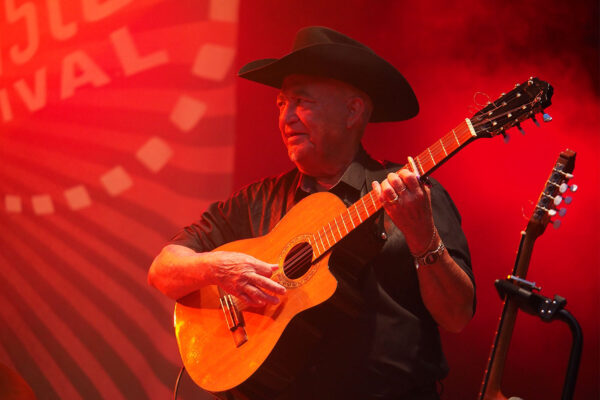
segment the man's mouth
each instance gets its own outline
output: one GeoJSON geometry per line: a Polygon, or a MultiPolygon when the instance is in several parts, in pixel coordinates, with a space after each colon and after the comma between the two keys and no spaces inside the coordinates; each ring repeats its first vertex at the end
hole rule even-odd
{"type": "Polygon", "coordinates": [[[286,133],[286,139],[289,144],[294,144],[294,143],[303,141],[307,139],[308,139],[308,134],[301,132],[292,132],[290,133],[286,133]]]}

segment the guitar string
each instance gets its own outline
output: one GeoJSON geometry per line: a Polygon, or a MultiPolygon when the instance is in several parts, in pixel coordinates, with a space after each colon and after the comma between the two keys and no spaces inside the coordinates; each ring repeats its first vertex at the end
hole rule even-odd
{"type": "MultiPolygon", "coordinates": [[[[312,253],[314,254],[312,247],[309,242],[309,249],[298,252],[293,256],[284,262],[284,273],[291,275],[298,271],[304,264],[304,259],[312,253]]],[[[439,140],[425,150],[430,153],[434,166],[438,164],[443,158],[436,161],[437,157],[442,151],[446,156],[447,152],[446,147],[449,147],[451,153],[459,147],[447,146],[443,145],[443,140],[447,139],[452,134],[448,133],[439,140]]],[[[522,105],[509,110],[501,114],[494,116],[494,120],[520,109],[526,104],[530,105],[538,103],[537,95],[533,100],[522,104],[522,105]]],[[[334,245],[346,235],[340,236],[340,239],[336,239],[332,229],[326,226],[322,228],[327,240],[330,236],[333,239],[334,245]]],[[[425,151],[417,156],[421,165],[430,164],[425,151]],[[427,161],[422,161],[423,156],[427,161]]],[[[457,136],[462,135],[467,132],[471,135],[470,131],[466,129],[457,127],[451,133],[457,136]]],[[[372,213],[364,204],[364,199],[367,195],[372,196],[372,191],[359,200],[363,200],[363,208],[367,213],[367,217],[380,208],[378,206],[372,213]]],[[[348,210],[339,215],[344,225],[346,220],[346,213],[352,213],[352,204],[348,210]]],[[[491,121],[487,118],[472,125],[475,128],[490,122],[491,121]]],[[[330,243],[326,250],[323,243],[323,252],[319,251],[321,255],[328,251],[332,246],[330,243]]],[[[488,113],[501,108],[494,103],[495,108],[487,112],[488,113]]],[[[360,221],[360,214],[357,209],[354,212],[360,221]]],[[[353,220],[352,214],[349,219],[353,220]]],[[[505,96],[502,100],[506,100],[505,96]]],[[[332,220],[335,221],[337,217],[332,220]]],[[[348,234],[349,230],[345,233],[348,234]]]]}
{"type": "MultiPolygon", "coordinates": [[[[304,258],[312,253],[314,254],[312,247],[309,247],[308,249],[298,252],[284,262],[283,270],[286,275],[291,275],[299,270],[304,265],[303,260],[304,258]]],[[[322,230],[324,234],[333,240],[334,244],[329,246],[323,252],[319,251],[320,255],[319,256],[327,252],[331,248],[340,240],[348,234],[352,230],[348,230],[345,235],[342,235],[339,239],[335,239],[335,235],[331,228],[325,226],[318,231],[322,230]]],[[[365,206],[363,201],[362,208],[367,212],[367,219],[378,210],[380,206],[376,208],[369,203],[369,206],[365,206]]],[[[353,204],[346,209],[346,210],[332,220],[336,220],[339,216],[344,222],[346,219],[346,215],[348,212],[356,214],[359,218],[358,210],[353,211],[352,208],[353,204]]],[[[367,195],[363,196],[356,204],[358,203],[367,196],[371,196],[372,192],[371,190],[367,195]]],[[[352,215],[349,215],[349,218],[353,219],[352,215]]],[[[330,225],[331,221],[327,224],[330,225]]],[[[376,203],[379,203],[378,199],[376,203]]]]}
{"type": "MultiPolygon", "coordinates": [[[[304,265],[303,260],[307,255],[314,254],[312,247],[300,252],[298,252],[284,262],[284,271],[287,275],[291,275],[299,270],[304,265]]],[[[320,255],[319,256],[327,252],[331,248],[340,240],[352,230],[348,230],[345,235],[342,235],[339,239],[335,239],[335,235],[331,229],[326,226],[318,231],[322,230],[324,234],[332,239],[334,243],[322,251],[319,251],[320,255]]],[[[345,224],[346,218],[346,214],[350,213],[348,218],[355,219],[351,214],[353,213],[359,216],[357,211],[352,210],[352,205],[346,209],[346,210],[332,220],[336,220],[339,216],[345,224]]],[[[363,206],[363,208],[366,212],[369,217],[378,210],[373,206],[363,206]]],[[[363,198],[371,194],[372,191],[363,197],[363,198]]],[[[329,221],[328,225],[332,223],[329,221]]],[[[359,200],[356,204],[362,200],[359,200]]]]}
{"type": "MultiPolygon", "coordinates": [[[[298,252],[284,262],[283,270],[286,275],[292,275],[297,272],[305,265],[304,260],[313,251],[312,246],[308,249],[298,252]]],[[[344,225],[347,220],[346,214],[350,213],[349,218],[354,220],[357,219],[351,215],[354,214],[360,219],[360,215],[356,207],[352,207],[361,202],[367,195],[372,197],[372,190],[368,194],[363,197],[356,203],[350,206],[342,213],[333,219],[340,217],[344,225]]],[[[456,127],[453,132],[445,135],[442,139],[450,135],[454,134],[461,139],[460,145],[467,141],[464,138],[465,134],[471,135],[470,131],[465,127],[456,127]]],[[[442,151],[441,145],[438,141],[429,147],[427,151],[431,149],[434,165],[438,164],[440,160],[435,161],[442,151]]],[[[335,239],[335,235],[327,225],[321,229],[327,238],[332,238],[335,244],[344,237],[343,236],[339,239],[335,239]]],[[[368,210],[373,207],[366,208],[363,203],[362,207],[367,213],[367,217],[371,216],[379,207],[375,210],[368,210]]],[[[422,152],[418,157],[421,165],[430,163],[430,160],[422,161],[420,157],[424,157],[428,153],[422,152]]],[[[322,255],[333,246],[329,245],[326,250],[323,243],[323,251],[319,251],[322,255]]],[[[460,146],[448,146],[451,153],[460,146]]]]}
{"type": "MultiPolygon", "coordinates": [[[[370,201],[366,202],[370,205],[365,207],[363,200],[366,196],[373,196],[373,192],[372,190],[355,203],[351,205],[342,213],[333,219],[334,222],[338,216],[347,227],[345,223],[349,218],[354,221],[358,216],[360,220],[360,215],[356,206],[359,203],[364,204],[360,207],[365,210],[368,218],[382,206],[378,198],[377,200],[377,207],[372,206],[370,201]],[[350,215],[347,217],[348,212],[350,215]],[[356,216],[354,218],[352,214],[356,216]]],[[[304,266],[303,260],[313,249],[311,248],[297,253],[293,256],[284,262],[284,273],[287,275],[292,275],[304,266]]],[[[318,231],[322,230],[326,237],[330,237],[334,240],[334,245],[345,236],[344,234],[340,239],[336,239],[334,234],[328,226],[325,226],[318,231]]],[[[466,132],[470,135],[470,133],[467,128],[457,128],[454,130],[457,136],[463,137],[466,132]]],[[[323,244],[324,250],[318,252],[322,255],[332,247],[332,245],[328,246],[326,250],[323,244]]],[[[437,150],[435,152],[437,156],[441,152],[437,150]]],[[[451,152],[455,150],[460,146],[455,147],[451,152]]],[[[347,229],[346,235],[351,231],[347,229]]],[[[425,163],[420,161],[423,165],[425,163]]],[[[406,168],[407,166],[402,167],[406,168]]]]}

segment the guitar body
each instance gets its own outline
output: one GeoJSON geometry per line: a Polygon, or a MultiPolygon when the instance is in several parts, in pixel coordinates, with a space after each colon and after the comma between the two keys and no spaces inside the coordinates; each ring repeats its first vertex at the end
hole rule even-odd
{"type": "Polygon", "coordinates": [[[330,272],[327,264],[330,253],[325,254],[312,262],[309,268],[302,276],[291,279],[285,276],[282,266],[288,253],[296,244],[307,241],[307,237],[329,221],[332,215],[342,212],[347,207],[334,194],[324,192],[308,196],[291,209],[269,234],[261,237],[231,242],[214,250],[243,252],[266,262],[280,264],[280,269],[271,278],[288,288],[286,295],[280,297],[280,304],[256,308],[247,308],[242,311],[247,341],[238,346],[228,326],[220,300],[221,294],[216,286],[208,286],[179,300],[175,307],[175,330],[181,357],[188,373],[199,386],[208,391],[217,392],[228,390],[242,383],[256,371],[270,354],[286,327],[296,315],[329,299],[337,289],[337,281],[330,272]]]}

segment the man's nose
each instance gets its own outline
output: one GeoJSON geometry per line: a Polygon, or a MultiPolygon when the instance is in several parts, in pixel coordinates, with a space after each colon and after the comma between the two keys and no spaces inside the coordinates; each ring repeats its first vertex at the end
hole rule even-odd
{"type": "Polygon", "coordinates": [[[280,116],[284,123],[288,125],[298,121],[298,117],[296,111],[296,107],[290,104],[288,104],[281,109],[281,114],[280,116]]]}

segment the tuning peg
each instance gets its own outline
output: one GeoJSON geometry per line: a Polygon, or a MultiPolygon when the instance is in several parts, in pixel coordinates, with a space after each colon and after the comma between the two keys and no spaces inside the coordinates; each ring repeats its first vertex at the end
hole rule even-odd
{"type": "Polygon", "coordinates": [[[543,122],[546,123],[547,123],[552,121],[552,117],[548,114],[544,112],[542,116],[543,118],[543,122]]]}
{"type": "Polygon", "coordinates": [[[555,196],[554,197],[550,195],[544,193],[543,196],[552,200],[553,204],[556,206],[560,205],[563,199],[564,198],[559,195],[555,196]]]}
{"type": "Polygon", "coordinates": [[[567,191],[568,187],[569,186],[565,183],[562,183],[559,187],[559,192],[561,193],[565,193],[567,191]]]}
{"type": "Polygon", "coordinates": [[[561,205],[559,204],[562,202],[563,198],[560,196],[558,195],[554,197],[554,201],[553,202],[555,206],[561,205]]]}
{"type": "Polygon", "coordinates": [[[539,209],[545,211],[548,215],[552,217],[556,215],[557,213],[555,209],[549,209],[539,205],[535,207],[537,208],[535,209],[539,209]]]}
{"type": "Polygon", "coordinates": [[[561,220],[557,219],[558,220],[554,220],[552,224],[553,224],[553,228],[558,230],[561,225],[561,220]]]}
{"type": "Polygon", "coordinates": [[[503,136],[503,140],[505,144],[509,143],[510,139],[510,137],[506,132],[502,131],[501,134],[503,136]]]}
{"type": "Polygon", "coordinates": [[[534,117],[536,116],[532,116],[531,118],[533,122],[534,122],[536,126],[540,127],[540,125],[536,118],[534,117]]]}
{"type": "Polygon", "coordinates": [[[572,197],[568,196],[564,199],[565,204],[567,204],[567,205],[571,203],[572,201],[572,197]]]}
{"type": "Polygon", "coordinates": [[[560,217],[564,217],[566,214],[567,210],[566,208],[563,208],[559,209],[558,213],[560,217]]]}
{"type": "Polygon", "coordinates": [[[571,191],[572,192],[576,192],[578,190],[578,186],[575,184],[573,184],[569,186],[569,188],[571,191]]]}
{"type": "Polygon", "coordinates": [[[519,123],[517,123],[516,126],[522,135],[525,135],[526,133],[523,129],[519,123]]]}

